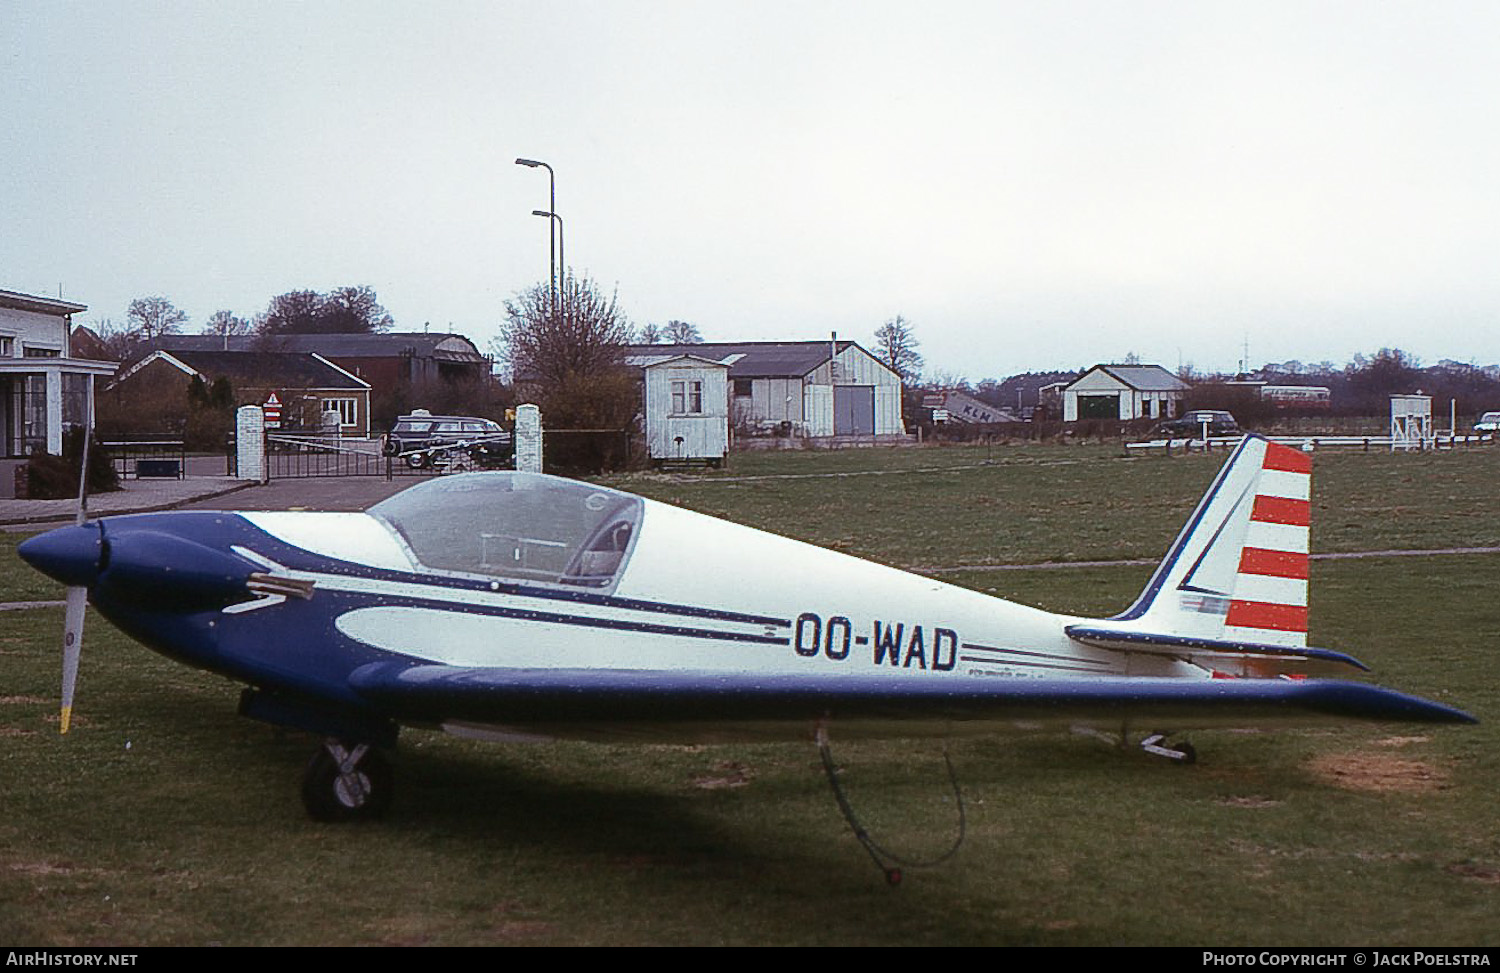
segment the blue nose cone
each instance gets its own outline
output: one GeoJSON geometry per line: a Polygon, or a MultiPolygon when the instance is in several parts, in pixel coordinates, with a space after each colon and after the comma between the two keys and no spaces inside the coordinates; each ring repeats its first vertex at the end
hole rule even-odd
{"type": "Polygon", "coordinates": [[[98,577],[103,555],[102,530],[96,522],[79,526],[71,526],[55,529],[24,541],[17,549],[20,556],[37,570],[69,586],[91,586],[98,577]]]}

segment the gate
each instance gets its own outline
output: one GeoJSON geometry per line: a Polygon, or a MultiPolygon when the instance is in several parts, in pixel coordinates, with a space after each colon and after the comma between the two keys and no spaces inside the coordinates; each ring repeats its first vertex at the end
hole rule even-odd
{"type": "MultiPolygon", "coordinates": [[[[382,476],[388,479],[398,476],[424,476],[438,471],[433,469],[414,469],[381,454],[379,441],[350,440],[323,436],[268,433],[265,438],[265,453],[266,475],[268,479],[288,479],[321,477],[382,476]]],[[[226,464],[230,476],[238,473],[238,456],[235,437],[229,436],[226,446],[226,464]]]]}

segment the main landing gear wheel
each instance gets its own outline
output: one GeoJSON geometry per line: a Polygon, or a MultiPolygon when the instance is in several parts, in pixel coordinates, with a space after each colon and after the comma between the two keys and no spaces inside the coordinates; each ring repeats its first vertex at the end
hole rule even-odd
{"type": "Polygon", "coordinates": [[[323,822],[336,823],[379,818],[387,811],[393,795],[394,775],[388,759],[378,750],[366,744],[349,745],[337,740],[328,740],[315,754],[307,767],[301,789],[305,809],[312,819],[323,822]]]}
{"type": "Polygon", "coordinates": [[[420,469],[427,465],[428,457],[423,453],[412,453],[405,456],[405,461],[409,468],[414,469],[420,469]]]}

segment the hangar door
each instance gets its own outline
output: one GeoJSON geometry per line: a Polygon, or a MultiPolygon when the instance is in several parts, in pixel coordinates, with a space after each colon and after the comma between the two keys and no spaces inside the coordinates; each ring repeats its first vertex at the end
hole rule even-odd
{"type": "Polygon", "coordinates": [[[875,430],[874,386],[842,386],[834,386],[834,435],[873,435],[875,430]]]}
{"type": "Polygon", "coordinates": [[[1080,394],[1078,397],[1079,419],[1117,419],[1120,415],[1120,398],[1119,393],[1104,395],[1088,395],[1080,394]]]}

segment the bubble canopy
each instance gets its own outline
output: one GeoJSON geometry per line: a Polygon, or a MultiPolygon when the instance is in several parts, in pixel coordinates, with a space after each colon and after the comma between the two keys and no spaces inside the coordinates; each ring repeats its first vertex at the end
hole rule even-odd
{"type": "Polygon", "coordinates": [[[610,587],[626,562],[639,526],[643,503],[638,497],[586,483],[532,473],[496,472],[452,475],[421,483],[369,508],[368,513],[392,527],[417,562],[433,571],[586,587],[610,587]]]}

